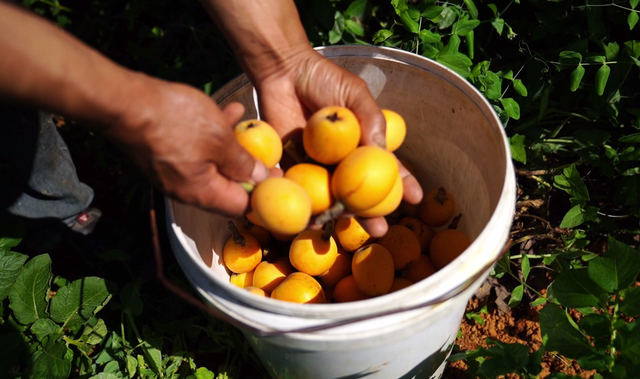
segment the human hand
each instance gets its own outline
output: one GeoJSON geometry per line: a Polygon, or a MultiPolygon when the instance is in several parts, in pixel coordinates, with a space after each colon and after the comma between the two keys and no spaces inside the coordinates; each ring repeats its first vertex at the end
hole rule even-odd
{"type": "MultiPolygon", "coordinates": [[[[343,106],[352,110],[360,122],[362,130],[361,144],[385,147],[385,119],[379,107],[370,93],[366,84],[362,79],[341,68],[309,47],[290,55],[281,67],[262,67],[260,71],[252,73],[258,95],[261,116],[275,128],[286,142],[290,139],[300,144],[300,134],[311,114],[322,107],[334,105],[343,106]]],[[[416,179],[399,163],[404,188],[403,199],[412,204],[417,204],[422,198],[422,190],[416,179]]],[[[359,218],[360,223],[373,237],[384,236],[388,227],[384,217],[376,218],[359,218]]]]}
{"type": "Polygon", "coordinates": [[[239,182],[255,184],[268,176],[268,169],[238,144],[233,132],[233,127],[241,118],[245,107],[235,102],[220,110],[214,101],[196,89],[185,85],[166,82],[136,73],[140,90],[131,95],[132,102],[120,121],[104,130],[105,134],[117,142],[158,187],[170,196],[188,204],[229,216],[239,216],[245,213],[249,205],[249,195],[239,182]]]}

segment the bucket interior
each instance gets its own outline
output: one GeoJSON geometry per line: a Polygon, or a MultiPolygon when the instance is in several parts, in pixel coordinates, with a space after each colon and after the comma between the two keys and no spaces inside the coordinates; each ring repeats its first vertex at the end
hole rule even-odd
{"type": "MultiPolygon", "coordinates": [[[[502,126],[485,99],[462,78],[440,65],[416,55],[392,49],[341,46],[319,50],[327,57],[365,80],[379,105],[397,112],[407,121],[407,136],[396,155],[412,164],[425,193],[442,186],[454,197],[457,206],[456,214],[463,213],[458,228],[474,242],[458,259],[432,276],[406,289],[384,296],[359,302],[378,309],[385,304],[406,298],[409,303],[419,296],[424,297],[432,289],[445,293],[472,276],[472,271],[481,269],[473,258],[486,254],[489,261],[503,246],[491,246],[492,251],[486,251],[483,239],[493,233],[492,241],[506,241],[511,215],[507,215],[494,222],[496,210],[511,212],[514,200],[513,190],[505,191],[505,186],[510,186],[511,160],[502,126]]],[[[225,242],[230,234],[227,228],[227,219],[168,199],[171,222],[176,228],[181,245],[197,264],[206,271],[214,286],[223,286],[241,301],[269,311],[314,316],[331,314],[335,310],[349,315],[351,304],[293,304],[256,296],[243,291],[229,283],[229,276],[220,257],[225,242]]],[[[214,100],[222,106],[230,102],[241,102],[246,108],[245,119],[258,117],[253,88],[245,76],[234,80],[214,94],[214,100]]]]}

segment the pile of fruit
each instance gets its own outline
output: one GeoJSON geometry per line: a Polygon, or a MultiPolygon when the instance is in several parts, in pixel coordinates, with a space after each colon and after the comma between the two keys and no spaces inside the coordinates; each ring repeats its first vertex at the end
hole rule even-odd
{"type": "MultiPolygon", "coordinates": [[[[304,160],[288,168],[281,177],[271,177],[258,184],[251,192],[251,212],[240,220],[228,221],[232,236],[226,242],[222,255],[225,266],[230,271],[230,282],[255,294],[280,300],[302,303],[350,302],[383,295],[402,289],[431,275],[450,262],[469,246],[470,240],[456,229],[461,215],[454,216],[455,202],[443,187],[428,192],[419,206],[402,202],[403,187],[398,160],[393,153],[403,142],[406,134],[406,123],[400,115],[390,110],[383,110],[387,125],[386,148],[360,145],[361,130],[358,120],[349,109],[342,107],[326,107],[311,115],[303,132],[304,160]],[[341,217],[345,211],[360,217],[386,217],[390,225],[386,234],[378,239],[372,238],[355,218],[341,217]],[[437,233],[433,228],[447,227],[437,233]]],[[[277,132],[264,121],[248,120],[235,125],[235,133],[241,145],[271,169],[282,159],[283,147],[277,132]]],[[[408,162],[403,162],[408,171],[413,171],[408,162]]]]}

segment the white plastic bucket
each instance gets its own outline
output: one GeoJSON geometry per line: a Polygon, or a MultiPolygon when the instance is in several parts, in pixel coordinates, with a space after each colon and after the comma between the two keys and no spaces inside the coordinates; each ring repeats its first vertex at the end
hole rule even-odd
{"type": "MultiPolygon", "coordinates": [[[[501,124],[491,106],[475,88],[448,68],[418,55],[390,48],[359,46],[338,46],[318,49],[322,54],[365,80],[380,106],[394,110],[404,117],[408,126],[407,138],[396,154],[412,164],[425,191],[442,186],[452,193],[463,216],[458,228],[473,240],[470,247],[456,260],[427,279],[394,293],[363,301],[339,304],[297,304],[259,297],[230,284],[219,254],[229,234],[225,218],[167,199],[167,225],[174,253],[185,274],[201,296],[221,318],[239,327],[273,378],[440,378],[458,330],[468,300],[486,278],[507,243],[515,205],[516,187],[509,146],[501,124]]],[[[212,96],[217,103],[242,102],[247,110],[245,118],[258,118],[253,88],[244,75],[230,82],[212,96]]]]}

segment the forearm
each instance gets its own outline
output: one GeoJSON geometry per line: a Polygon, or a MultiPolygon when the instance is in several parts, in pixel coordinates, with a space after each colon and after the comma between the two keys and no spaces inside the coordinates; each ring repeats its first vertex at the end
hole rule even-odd
{"type": "Polygon", "coordinates": [[[278,70],[282,70],[288,65],[295,62],[294,56],[311,49],[295,5],[292,0],[200,0],[206,10],[222,31],[233,49],[245,72],[254,83],[278,70]]]}
{"type": "Polygon", "coordinates": [[[0,50],[2,54],[0,61],[0,100],[42,108],[86,122],[93,125],[108,125],[116,122],[128,106],[127,101],[135,85],[137,76],[112,62],[74,37],[41,18],[8,3],[0,1],[0,50]]]}

